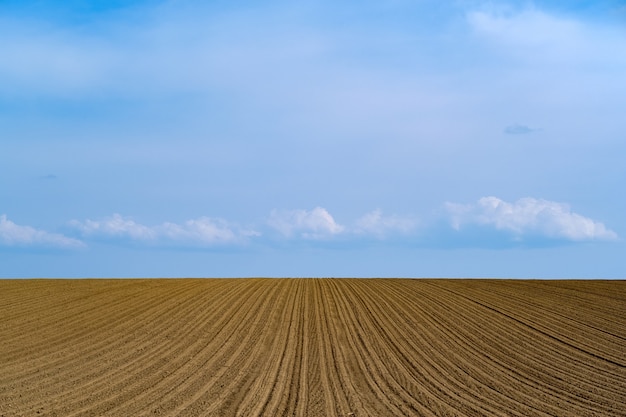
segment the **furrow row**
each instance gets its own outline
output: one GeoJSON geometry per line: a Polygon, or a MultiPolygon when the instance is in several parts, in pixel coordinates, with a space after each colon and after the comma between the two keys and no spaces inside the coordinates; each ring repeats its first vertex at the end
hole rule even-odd
{"type": "MultiPolygon", "coordinates": [[[[622,348],[626,338],[606,330],[606,323],[602,328],[586,323],[590,319],[576,318],[579,312],[587,306],[583,302],[575,303],[564,303],[570,306],[574,305],[576,308],[569,308],[563,312],[559,312],[561,308],[553,302],[549,303],[541,303],[541,299],[538,295],[526,296],[519,291],[513,291],[509,288],[501,288],[495,285],[487,293],[483,290],[474,288],[465,292],[483,301],[492,300],[500,302],[495,307],[501,310],[506,310],[509,315],[515,315],[542,326],[550,333],[559,334],[573,342],[579,343],[589,349],[596,351],[601,349],[604,353],[616,358],[622,357],[626,360],[626,354],[622,348]],[[587,335],[585,339],[579,339],[581,334],[587,335]]],[[[619,331],[626,327],[626,319],[610,315],[617,318],[615,329],[619,331]]],[[[588,312],[583,317],[591,317],[588,312]]],[[[593,305],[591,310],[597,306],[593,305]]]]}
{"type": "Polygon", "coordinates": [[[199,279],[141,280],[64,280],[0,281],[0,416],[194,416],[445,416],[623,416],[626,405],[626,282],[473,280],[339,279],[199,279]]]}
{"type": "MultiPolygon", "coordinates": [[[[64,366],[71,368],[71,364],[76,361],[83,362],[92,358],[106,359],[100,357],[103,353],[116,351],[115,357],[119,358],[119,352],[112,348],[130,343],[136,340],[134,333],[138,328],[157,321],[160,315],[176,307],[176,300],[171,300],[165,304],[163,298],[167,293],[168,299],[189,291],[188,286],[178,285],[172,292],[168,289],[162,292],[153,290],[146,292],[144,297],[140,297],[138,292],[134,291],[115,303],[97,302],[100,308],[91,310],[90,314],[83,315],[81,319],[84,324],[76,326],[73,331],[68,330],[62,318],[52,331],[56,329],[57,337],[43,339],[36,344],[27,344],[19,350],[20,356],[27,355],[30,359],[27,367],[22,366],[19,375],[10,374],[13,382],[22,382],[27,383],[27,379],[37,379],[41,377],[42,366],[53,369],[59,369],[64,366]],[[112,342],[105,337],[111,333],[116,339],[112,342]],[[122,329],[126,332],[122,334],[116,333],[118,329],[122,329]]],[[[39,327],[34,327],[29,331],[34,334],[39,334],[39,327]]],[[[7,371],[13,368],[10,362],[6,362],[7,371]]]]}
{"type": "MultiPolygon", "coordinates": [[[[68,410],[75,408],[79,410],[94,408],[100,411],[106,410],[109,403],[123,402],[119,392],[123,390],[125,396],[132,396],[134,382],[139,381],[139,385],[144,384],[144,392],[167,374],[173,365],[173,359],[184,361],[187,357],[184,351],[178,356],[180,348],[194,346],[196,340],[193,336],[197,325],[189,316],[202,320],[206,309],[204,293],[213,292],[224,297],[225,301],[237,294],[233,289],[223,288],[225,292],[219,292],[220,288],[194,285],[189,293],[177,295],[174,307],[146,322],[142,322],[132,328],[123,328],[108,337],[113,352],[122,353],[119,357],[109,358],[104,368],[96,369],[94,373],[84,374],[73,382],[84,392],[90,392],[91,399],[89,405],[80,404],[81,396],[74,391],[68,398],[72,401],[65,401],[65,405],[68,410]],[[125,342],[120,346],[116,339],[121,339],[125,342]]],[[[163,292],[162,297],[165,304],[169,294],[163,292]]]]}
{"type": "MultiPolygon", "coordinates": [[[[579,413],[586,408],[598,408],[607,412],[615,406],[615,400],[620,401],[623,382],[623,378],[619,378],[603,369],[579,354],[575,349],[565,348],[557,341],[552,340],[549,336],[535,331],[523,325],[516,326],[515,321],[505,317],[499,318],[487,310],[485,317],[493,316],[491,319],[481,318],[479,304],[473,315],[478,317],[474,322],[471,315],[466,316],[468,327],[474,331],[478,329],[482,331],[488,330],[490,326],[480,326],[485,323],[494,324],[504,321],[507,325],[488,338],[492,344],[496,344],[498,333],[504,334],[503,342],[495,350],[486,345],[480,350],[490,355],[490,359],[507,367],[511,375],[520,374],[525,378],[528,389],[531,385],[539,387],[529,392],[539,398],[544,396],[546,401],[565,401],[578,404],[579,413]],[[613,402],[603,405],[606,398],[614,398],[613,402]],[[545,398],[545,392],[550,394],[545,398]]],[[[450,304],[463,305],[463,296],[450,299],[450,304]]],[[[471,340],[472,333],[465,333],[464,339],[471,340]]],[[[471,341],[471,346],[477,346],[479,341],[471,341]]],[[[439,293],[439,299],[445,299],[445,294],[439,293]]],[[[519,391],[525,390],[523,385],[519,391]]]]}
{"type": "MultiPolygon", "coordinates": [[[[477,355],[461,335],[459,326],[453,321],[447,321],[440,315],[436,304],[432,304],[428,292],[421,288],[413,288],[411,292],[404,289],[396,294],[395,305],[404,312],[395,321],[405,324],[406,332],[410,334],[412,325],[411,316],[420,314],[424,319],[424,325],[414,336],[418,343],[408,340],[410,348],[407,353],[428,370],[428,378],[420,383],[428,386],[459,413],[467,415],[493,415],[506,410],[506,415],[529,415],[532,409],[519,401],[519,395],[515,395],[504,387],[519,385],[519,380],[508,372],[508,368],[499,368],[486,355],[477,355]],[[478,356],[469,361],[465,360],[468,354],[478,356]],[[451,392],[447,392],[442,387],[448,387],[451,392]]],[[[453,310],[454,304],[444,306],[449,314],[456,318],[457,312],[453,310]]],[[[395,292],[391,289],[384,292],[387,294],[395,292]]],[[[478,338],[479,348],[482,341],[478,338]]],[[[410,360],[406,366],[412,366],[410,360]]]]}

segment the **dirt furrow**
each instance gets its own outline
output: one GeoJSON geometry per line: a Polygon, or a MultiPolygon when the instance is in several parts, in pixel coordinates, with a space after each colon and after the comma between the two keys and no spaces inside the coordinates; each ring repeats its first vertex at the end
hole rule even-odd
{"type": "MultiPolygon", "coordinates": [[[[167,363],[150,389],[146,389],[140,373],[133,377],[134,382],[129,389],[137,391],[136,395],[128,395],[121,401],[115,401],[115,407],[107,407],[107,414],[114,415],[128,411],[139,415],[147,403],[151,411],[162,413],[177,407],[204,386],[203,376],[212,368],[211,361],[218,362],[217,368],[221,367],[220,360],[224,360],[223,352],[230,347],[238,329],[251,323],[247,321],[242,323],[240,313],[246,306],[249,319],[263,299],[259,296],[275,289],[256,282],[252,282],[242,288],[241,293],[229,292],[229,297],[218,299],[212,314],[190,316],[185,319],[192,324],[192,330],[189,336],[181,337],[179,342],[168,349],[167,363]],[[138,405],[136,398],[142,400],[138,405]]],[[[112,405],[112,399],[116,399],[112,391],[107,402],[112,405]]],[[[207,304],[210,300],[202,300],[199,305],[207,304]]]]}
{"type": "MultiPolygon", "coordinates": [[[[92,337],[92,343],[78,344],[67,343],[63,346],[53,345],[53,349],[44,354],[32,355],[26,363],[23,370],[13,365],[4,367],[3,378],[8,378],[12,387],[20,387],[21,401],[28,402],[29,392],[37,401],[41,401],[40,391],[52,391],[62,383],[67,383],[66,372],[87,371],[91,371],[91,367],[84,367],[85,360],[90,357],[98,361],[98,366],[103,364],[99,354],[92,356],[90,352],[100,347],[97,337],[92,337]]],[[[33,335],[38,335],[38,328],[32,328],[33,335]]],[[[1,387],[0,393],[4,391],[1,387]]],[[[115,323],[110,324],[115,327],[115,323]]],[[[123,352],[114,352],[119,354],[123,352]]],[[[127,304],[132,305],[129,301],[127,304]]]]}
{"type": "MultiPolygon", "coordinates": [[[[238,407],[236,415],[244,416],[251,415],[282,415],[286,410],[279,410],[280,399],[289,395],[289,386],[292,382],[297,349],[294,342],[298,342],[296,336],[300,325],[297,321],[296,308],[302,308],[300,297],[300,291],[296,288],[290,288],[290,296],[283,312],[275,318],[276,331],[274,333],[272,344],[268,350],[268,354],[261,358],[264,363],[263,369],[259,372],[259,376],[251,386],[248,393],[238,407]]],[[[290,287],[301,287],[294,281],[288,282],[290,287]]]]}
{"type": "MultiPolygon", "coordinates": [[[[121,366],[134,361],[137,355],[142,349],[136,334],[136,329],[145,326],[144,320],[149,319],[147,326],[153,327],[160,316],[154,313],[158,311],[162,314],[167,312],[167,303],[157,300],[150,303],[142,303],[135,293],[133,297],[134,304],[129,301],[129,305],[143,305],[150,304],[147,309],[140,313],[135,310],[136,314],[125,314],[121,320],[111,320],[110,326],[103,329],[97,338],[91,336],[91,344],[87,339],[83,345],[66,345],[67,349],[54,351],[54,359],[47,364],[34,374],[30,373],[29,379],[15,378],[15,380],[23,385],[33,386],[40,390],[50,388],[36,381],[41,378],[41,371],[50,371],[49,382],[59,385],[57,381],[72,382],[66,389],[70,391],[75,391],[76,386],[81,384],[81,379],[93,382],[94,377],[103,373],[103,366],[118,370],[121,366]],[[93,363],[95,365],[83,368],[89,374],[76,375],[76,363],[93,363]],[[134,349],[127,349],[131,342],[134,349]],[[128,323],[135,322],[134,326],[128,323]]],[[[162,293],[173,297],[178,293],[175,291],[169,291],[162,293]]],[[[45,363],[46,357],[38,359],[38,362],[45,363]]],[[[170,304],[170,308],[175,308],[176,302],[170,304]]],[[[98,315],[97,310],[93,315],[98,315]]],[[[188,287],[179,286],[183,289],[188,287]]]]}
{"type": "Polygon", "coordinates": [[[210,279],[142,280],[0,280],[0,417],[43,416],[314,416],[362,417],[367,416],[597,416],[622,417],[626,406],[626,281],[409,280],[403,279],[210,279]]]}
{"type": "MultiPolygon", "coordinates": [[[[470,396],[485,404],[506,405],[504,409],[509,414],[518,407],[522,415],[528,415],[529,410],[520,405],[520,401],[529,404],[536,403],[533,399],[536,393],[527,390],[535,385],[532,379],[516,372],[516,367],[510,367],[508,355],[502,357],[500,350],[507,352],[506,346],[494,349],[491,345],[497,342],[497,334],[483,339],[480,335],[475,339],[477,327],[468,326],[472,333],[464,333],[464,324],[445,320],[445,315],[450,317],[463,316],[460,312],[451,314],[450,307],[456,308],[459,304],[451,302],[441,305],[444,316],[432,312],[433,316],[441,320],[436,326],[437,330],[448,332],[435,338],[447,340],[454,343],[442,351],[447,352],[446,357],[439,358],[435,361],[440,366],[444,366],[443,377],[448,374],[459,378],[463,381],[458,388],[458,392],[462,393],[471,390],[470,396]],[[485,398],[475,397],[480,392],[487,394],[485,398]],[[449,356],[455,358],[452,363],[449,356]],[[468,382],[467,376],[472,377],[468,382]],[[471,340],[470,344],[465,342],[471,340]]],[[[446,383],[452,387],[457,384],[454,379],[446,383]]],[[[547,403],[538,408],[551,408],[547,403]]],[[[420,296],[428,298],[428,293],[426,292],[420,296]]],[[[492,322],[482,321],[486,324],[492,322]]],[[[516,330],[513,328],[508,331],[516,330]]]]}
{"type": "MultiPolygon", "coordinates": [[[[227,334],[223,343],[217,343],[215,351],[207,349],[202,356],[204,363],[199,366],[200,373],[190,383],[187,390],[180,392],[179,401],[172,413],[187,415],[210,415],[220,409],[226,415],[235,415],[237,408],[253,383],[262,362],[259,358],[265,355],[274,335],[269,329],[275,320],[272,316],[279,314],[284,308],[289,297],[288,288],[279,281],[264,281],[266,287],[273,287],[267,294],[260,293],[254,296],[260,301],[254,311],[247,311],[245,302],[241,304],[240,309],[248,318],[243,317],[242,323],[227,334]]],[[[237,319],[242,319],[242,314],[237,314],[237,319]]]]}
{"type": "Polygon", "coordinates": [[[105,289],[99,289],[94,293],[90,294],[90,287],[79,286],[76,288],[67,290],[71,292],[80,292],[81,296],[58,304],[48,305],[29,305],[28,310],[21,314],[28,320],[19,320],[20,326],[12,327],[12,338],[3,339],[1,347],[6,353],[3,359],[8,362],[14,357],[20,358],[24,354],[31,356],[42,350],[52,349],[57,344],[64,346],[70,337],[74,343],[79,342],[82,335],[90,332],[99,331],[101,326],[107,326],[118,317],[124,313],[116,308],[131,310],[136,307],[126,301],[133,295],[114,287],[109,295],[105,289]],[[94,317],[94,312],[101,308],[110,313],[105,317],[94,317]],[[32,336],[33,328],[37,331],[38,339],[34,342],[32,336]],[[89,320],[85,320],[86,316],[89,320]]]}
{"type": "MultiPolygon", "coordinates": [[[[181,387],[198,365],[202,351],[206,350],[212,341],[217,340],[226,330],[228,325],[234,323],[235,314],[241,306],[235,301],[248,299],[258,287],[251,285],[228,287],[221,292],[213,291],[209,293],[210,288],[202,288],[202,297],[196,304],[191,312],[186,314],[181,320],[170,319],[167,324],[171,327],[178,327],[177,331],[166,338],[174,340],[160,353],[167,359],[167,363],[159,373],[158,377],[149,390],[144,390],[136,396],[130,397],[125,401],[117,401],[116,407],[108,411],[113,412],[126,409],[137,403],[149,404],[162,401],[181,387]]],[[[187,300],[184,304],[193,304],[187,300]]]]}
{"type": "Polygon", "coordinates": [[[326,410],[330,415],[345,416],[354,408],[350,398],[354,391],[346,372],[344,359],[341,352],[341,346],[345,344],[345,331],[342,326],[332,298],[329,292],[326,279],[315,281],[316,297],[318,304],[318,334],[322,336],[319,341],[322,384],[325,394],[326,410]]]}
{"type": "MultiPolygon", "coordinates": [[[[420,297],[419,302],[411,305],[404,304],[401,299],[394,298],[392,291],[385,291],[386,301],[381,308],[375,308],[381,305],[381,301],[377,295],[362,291],[361,307],[367,311],[373,311],[368,315],[372,324],[368,332],[381,334],[379,338],[384,344],[381,349],[387,367],[393,364],[399,369],[391,375],[400,380],[404,380],[403,385],[408,388],[415,385],[430,392],[441,401],[449,405],[459,402],[466,404],[463,409],[456,409],[455,413],[462,412],[468,414],[478,412],[482,414],[497,412],[489,398],[476,397],[475,395],[468,396],[467,384],[472,382],[470,376],[462,372],[457,361],[458,353],[453,343],[444,349],[435,342],[445,333],[436,334],[441,330],[441,324],[433,321],[432,313],[428,311],[426,300],[420,297]],[[414,317],[420,316],[421,325],[416,325],[414,317]],[[424,309],[410,309],[417,304],[424,309]],[[436,382],[444,377],[443,384],[436,382]],[[448,386],[446,393],[442,386],[448,386]],[[440,354],[446,351],[446,355],[440,354]]],[[[454,410],[447,408],[449,413],[454,410]]],[[[449,335],[442,336],[451,339],[449,335]]]]}
{"type": "Polygon", "coordinates": [[[578,356],[581,363],[588,362],[589,358],[599,359],[601,362],[596,362],[598,366],[602,366],[602,362],[611,365],[611,370],[615,367],[624,369],[626,366],[622,361],[623,354],[616,358],[608,352],[604,351],[600,351],[595,347],[589,345],[586,341],[587,332],[581,331],[578,337],[574,338],[564,330],[564,326],[558,326],[550,322],[549,317],[541,317],[534,315],[530,312],[530,306],[521,307],[513,305],[507,297],[484,297],[484,291],[479,290],[471,292],[471,296],[466,292],[462,294],[458,290],[448,289],[459,295],[467,298],[498,314],[502,315],[547,337],[574,351],[578,352],[578,356]],[[585,337],[580,337],[580,334],[585,335],[585,337]]]}
{"type": "Polygon", "coordinates": [[[374,337],[375,333],[369,333],[364,329],[362,321],[363,317],[359,315],[353,301],[354,295],[346,281],[339,282],[335,280],[326,282],[334,289],[333,294],[341,316],[347,329],[348,343],[345,347],[345,355],[351,358],[350,372],[355,383],[356,394],[360,400],[356,405],[356,411],[368,415],[406,415],[404,408],[418,410],[420,405],[409,396],[402,396],[403,389],[392,379],[385,378],[387,374],[385,365],[375,353],[375,346],[380,342],[374,337]],[[372,401],[365,400],[372,397],[372,401]],[[409,403],[409,407],[404,406],[409,403]]]}
{"type": "MultiPolygon", "coordinates": [[[[197,345],[198,339],[192,335],[198,330],[196,319],[200,320],[204,317],[211,317],[211,308],[207,308],[206,299],[203,293],[211,288],[205,286],[199,287],[194,285],[193,291],[177,303],[178,307],[159,317],[156,323],[141,326],[139,332],[135,331],[131,333],[123,332],[117,336],[134,339],[134,351],[130,353],[131,357],[125,356],[108,364],[106,369],[100,370],[95,378],[86,377],[80,381],[85,383],[80,386],[82,391],[91,392],[91,406],[104,411],[110,407],[105,404],[124,404],[124,397],[133,398],[133,393],[147,393],[173,371],[180,361],[187,361],[190,357],[185,350],[178,352],[181,348],[192,349],[197,345]],[[123,396],[119,395],[120,390],[125,392],[123,396]],[[110,380],[115,380],[117,384],[111,384],[110,380]]],[[[227,294],[222,294],[227,301],[227,294]]]]}
{"type": "MultiPolygon", "coordinates": [[[[412,316],[419,315],[424,318],[424,325],[414,337],[406,340],[410,348],[405,352],[400,352],[401,357],[405,358],[405,366],[428,377],[421,383],[441,400],[452,406],[459,413],[470,415],[493,415],[506,410],[506,415],[528,415],[529,408],[520,406],[519,402],[502,392],[496,380],[491,374],[500,372],[492,362],[481,358],[475,367],[463,359],[468,346],[464,344],[454,323],[443,320],[429,299],[427,291],[414,293],[404,299],[407,290],[396,293],[395,307],[404,313],[393,321],[406,324],[406,333],[411,336],[412,316]],[[415,339],[421,342],[415,345],[415,339]],[[414,303],[417,298],[420,303],[414,303]]],[[[505,382],[516,383],[515,379],[506,374],[505,382]]],[[[448,305],[448,314],[453,306],[448,305]]],[[[395,291],[385,291],[386,295],[395,291]]]]}
{"type": "MultiPolygon", "coordinates": [[[[608,397],[619,398],[619,388],[612,387],[609,381],[617,382],[614,377],[608,377],[591,368],[593,372],[589,374],[589,367],[585,364],[579,363],[577,358],[568,356],[568,352],[559,348],[559,343],[553,341],[541,334],[533,334],[533,329],[527,330],[522,326],[512,326],[508,323],[500,332],[506,336],[495,350],[486,345],[481,351],[489,354],[491,360],[509,369],[508,374],[521,376],[523,385],[519,387],[520,392],[528,391],[529,396],[549,398],[551,402],[563,401],[575,404],[580,413],[587,407],[602,407],[599,399],[608,397]],[[590,381],[590,375],[595,375],[590,381]],[[599,382],[604,379],[607,383],[599,382]]],[[[481,323],[485,323],[487,319],[478,319],[472,324],[472,318],[467,315],[468,324],[470,329],[478,329],[481,323]]],[[[463,299],[456,298],[445,304],[463,304],[463,299]]],[[[486,317],[492,317],[490,324],[500,323],[500,320],[488,313],[486,317]]],[[[491,343],[498,343],[494,337],[490,336],[491,343]]],[[[472,346],[478,345],[479,341],[471,341],[472,346]]],[[[474,352],[473,357],[477,358],[479,352],[474,352]]],[[[465,338],[471,338],[472,334],[466,334],[465,338]]],[[[488,331],[489,327],[483,327],[483,331],[488,331]]],[[[481,314],[479,309],[473,315],[481,314]]],[[[443,299],[447,298],[442,294],[438,294],[443,299]]]]}
{"type": "MultiPolygon", "coordinates": [[[[569,343],[579,345],[581,349],[586,350],[596,355],[601,351],[603,355],[607,355],[614,358],[614,362],[622,364],[626,361],[626,353],[622,348],[626,338],[618,335],[614,335],[609,331],[602,329],[598,329],[594,326],[571,317],[576,315],[575,311],[581,309],[583,305],[576,303],[577,309],[570,309],[564,313],[559,313],[553,302],[547,306],[534,300],[540,297],[524,297],[509,289],[494,285],[486,294],[484,290],[476,289],[470,290],[473,298],[480,299],[483,303],[487,303],[491,300],[499,300],[498,305],[489,304],[501,312],[505,312],[510,316],[515,316],[524,321],[539,326],[548,333],[558,335],[569,343]],[[578,336],[585,333],[586,338],[581,340],[578,336]]],[[[619,328],[626,328],[626,319],[622,319],[619,328]]]]}

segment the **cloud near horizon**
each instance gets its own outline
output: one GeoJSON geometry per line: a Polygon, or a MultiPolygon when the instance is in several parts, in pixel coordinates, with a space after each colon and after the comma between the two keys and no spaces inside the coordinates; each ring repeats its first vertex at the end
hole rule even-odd
{"type": "Polygon", "coordinates": [[[4,215],[0,216],[0,246],[8,247],[77,248],[87,247],[87,243],[100,241],[154,247],[201,248],[246,245],[273,236],[290,241],[299,240],[325,242],[342,242],[346,244],[375,240],[383,242],[400,238],[409,244],[426,247],[486,246],[493,247],[508,247],[512,244],[536,245],[598,241],[619,241],[618,234],[600,222],[571,211],[567,204],[532,198],[522,198],[512,203],[490,196],[468,204],[444,203],[443,224],[435,222],[428,225],[414,217],[386,215],[378,208],[345,225],[337,221],[327,209],[318,206],[312,209],[272,210],[264,226],[244,228],[233,222],[218,218],[201,217],[180,223],[169,222],[148,226],[117,213],[98,220],[70,221],[68,225],[71,237],[15,224],[4,215]]]}
{"type": "Polygon", "coordinates": [[[372,235],[378,238],[384,238],[395,234],[408,235],[415,231],[418,224],[414,218],[402,217],[396,215],[384,216],[382,210],[377,209],[366,214],[357,220],[353,232],[359,235],[372,235]]]}
{"type": "Polygon", "coordinates": [[[597,241],[613,241],[618,240],[618,235],[601,223],[571,211],[570,207],[566,204],[541,199],[529,198],[522,198],[513,203],[506,202],[496,197],[490,196],[479,199],[476,203],[466,204],[446,203],[445,208],[449,217],[451,227],[461,234],[467,227],[477,226],[492,229],[512,235],[513,239],[520,242],[530,238],[538,238],[569,241],[574,242],[597,241]]]}
{"type": "Polygon", "coordinates": [[[277,231],[283,236],[289,238],[294,237],[301,237],[305,239],[321,239],[328,238],[346,231],[345,227],[337,223],[329,212],[325,209],[321,207],[316,207],[310,211],[301,209],[293,210],[272,210],[269,218],[267,222],[269,226],[277,231]]]}
{"type": "Polygon", "coordinates": [[[51,233],[28,226],[19,225],[11,221],[4,214],[0,216],[0,246],[22,248],[29,248],[38,247],[42,248],[73,249],[82,248],[86,246],[82,241],[56,233],[51,233]]]}
{"type": "Polygon", "coordinates": [[[352,226],[340,224],[334,218],[325,208],[317,207],[311,210],[300,209],[296,210],[273,210],[267,222],[268,226],[276,231],[284,238],[298,238],[320,240],[326,240],[340,236],[345,239],[358,240],[369,236],[380,240],[396,235],[408,235],[415,230],[417,223],[415,219],[402,217],[395,215],[386,216],[380,209],[374,210],[357,219],[352,226]]]}
{"type": "Polygon", "coordinates": [[[260,235],[260,233],[253,230],[243,229],[237,225],[218,218],[202,217],[195,219],[189,220],[181,224],[167,222],[154,226],[146,226],[136,222],[130,218],[117,214],[100,220],[71,221],[69,225],[85,239],[106,240],[119,240],[154,245],[210,246],[219,245],[242,244],[247,242],[249,238],[260,235]]]}

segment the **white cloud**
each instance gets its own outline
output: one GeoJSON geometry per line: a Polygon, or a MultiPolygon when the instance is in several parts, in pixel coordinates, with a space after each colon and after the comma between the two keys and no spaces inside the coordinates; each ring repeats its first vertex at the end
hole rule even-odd
{"type": "Polygon", "coordinates": [[[0,245],[12,247],[38,247],[69,248],[76,248],[85,247],[84,243],[76,239],[67,237],[61,234],[51,233],[28,226],[21,226],[7,219],[6,215],[0,215],[0,245]]]}
{"type": "Polygon", "coordinates": [[[134,240],[143,240],[145,241],[157,239],[157,233],[148,227],[144,226],[133,221],[118,214],[112,216],[99,221],[89,220],[82,222],[75,220],[71,221],[70,225],[79,231],[83,235],[87,237],[103,237],[124,238],[134,240]]]}
{"type": "Polygon", "coordinates": [[[190,220],[180,224],[168,222],[154,226],[146,226],[117,214],[112,216],[101,220],[90,220],[80,221],[74,220],[69,224],[86,238],[105,239],[119,239],[155,245],[185,245],[199,246],[244,243],[251,237],[260,235],[252,230],[247,230],[221,219],[217,219],[206,217],[190,220]]]}
{"type": "Polygon", "coordinates": [[[363,235],[373,235],[379,238],[383,238],[391,234],[407,234],[413,231],[417,225],[416,220],[409,218],[405,218],[394,215],[388,216],[384,216],[381,210],[377,209],[364,215],[356,221],[356,225],[354,229],[355,233],[363,235]]]}
{"type": "Polygon", "coordinates": [[[452,227],[459,231],[467,225],[491,226],[500,231],[512,233],[518,240],[522,240],[524,236],[537,236],[555,239],[563,239],[573,241],[614,240],[618,238],[617,234],[606,227],[601,223],[571,211],[569,205],[540,199],[528,198],[523,198],[511,204],[495,197],[483,197],[474,204],[459,204],[447,203],[445,206],[449,214],[452,227]]]}
{"type": "Polygon", "coordinates": [[[173,223],[166,223],[155,228],[158,235],[177,242],[193,242],[201,244],[236,243],[250,237],[259,236],[258,232],[251,230],[243,230],[221,219],[214,219],[206,217],[202,217],[197,219],[187,221],[181,225],[173,223]]]}
{"type": "Polygon", "coordinates": [[[345,226],[338,223],[325,208],[317,207],[312,210],[272,210],[267,224],[285,237],[290,238],[319,239],[327,239],[338,236],[350,239],[364,238],[368,236],[383,239],[395,235],[405,235],[411,233],[417,225],[415,219],[393,215],[386,216],[378,209],[367,213],[355,221],[352,226],[345,226]]]}
{"type": "Polygon", "coordinates": [[[337,223],[327,210],[321,207],[317,207],[312,210],[273,210],[268,220],[268,225],[273,228],[286,237],[292,237],[295,235],[308,239],[318,239],[330,237],[341,233],[345,231],[345,227],[337,223]]]}

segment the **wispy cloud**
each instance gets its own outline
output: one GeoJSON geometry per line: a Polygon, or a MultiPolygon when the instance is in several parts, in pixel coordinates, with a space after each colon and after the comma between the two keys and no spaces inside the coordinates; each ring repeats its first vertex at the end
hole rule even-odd
{"type": "Polygon", "coordinates": [[[615,50],[624,50],[622,30],[617,27],[595,25],[590,21],[586,21],[581,18],[550,13],[537,7],[529,6],[522,7],[496,6],[492,5],[470,11],[466,15],[468,24],[474,33],[501,49],[506,55],[519,57],[526,61],[545,66],[546,64],[571,65],[571,63],[583,63],[593,60],[596,64],[617,63],[626,64],[625,58],[614,53],[615,50]]]}
{"type": "Polygon", "coordinates": [[[268,226],[276,231],[284,238],[292,239],[329,240],[339,238],[343,242],[356,242],[364,239],[368,240],[372,238],[379,240],[400,236],[408,236],[415,232],[418,223],[415,218],[392,215],[386,215],[379,209],[374,210],[347,224],[340,224],[335,219],[325,208],[317,207],[311,210],[300,209],[296,210],[272,210],[267,222],[268,226]]]}
{"type": "Polygon", "coordinates": [[[85,246],[84,243],[79,240],[56,233],[52,233],[29,226],[19,225],[7,219],[5,214],[0,215],[0,246],[23,248],[48,248],[71,249],[81,248],[85,246]]]}
{"type": "Polygon", "coordinates": [[[480,198],[476,203],[468,204],[447,203],[445,206],[452,228],[462,234],[467,227],[471,228],[477,226],[502,232],[511,235],[514,240],[522,242],[527,239],[543,238],[576,242],[591,241],[610,241],[619,239],[617,234],[602,223],[573,212],[567,204],[532,198],[523,198],[513,203],[506,202],[494,196],[480,198]]]}
{"type": "Polygon", "coordinates": [[[417,226],[417,222],[414,218],[402,217],[395,215],[391,215],[387,216],[383,214],[382,210],[377,209],[357,219],[353,232],[359,235],[371,235],[381,239],[393,235],[408,235],[415,231],[417,226]]]}
{"type": "Polygon", "coordinates": [[[201,217],[197,219],[189,220],[181,224],[168,222],[153,226],[148,226],[138,223],[132,219],[115,213],[113,216],[99,220],[71,221],[70,226],[78,232],[84,239],[105,240],[117,240],[149,245],[182,246],[213,246],[239,244],[245,243],[252,237],[261,235],[254,230],[241,228],[237,225],[218,218],[201,217]]]}
{"type": "Polygon", "coordinates": [[[192,91],[198,94],[242,86],[244,90],[274,90],[277,85],[267,86],[261,80],[276,83],[282,79],[294,79],[289,69],[307,70],[305,62],[322,54],[325,48],[319,35],[313,34],[290,22],[290,18],[301,18],[297,7],[278,8],[271,5],[256,8],[256,13],[250,14],[242,9],[225,7],[223,11],[218,7],[191,2],[182,7],[176,2],[163,2],[157,7],[148,4],[114,14],[102,14],[89,26],[75,26],[54,18],[41,20],[7,16],[0,19],[0,73],[7,82],[0,82],[0,92],[4,89],[12,93],[26,96],[30,93],[63,97],[96,95],[141,96],[148,94],[192,91]],[[188,65],[191,59],[195,65],[188,65]]]}
{"type": "Polygon", "coordinates": [[[533,7],[518,9],[500,6],[501,7],[488,7],[481,10],[475,10],[467,13],[467,20],[475,32],[490,38],[495,42],[517,46],[518,48],[531,47],[535,48],[539,46],[550,47],[557,45],[570,45],[573,40],[579,40],[583,34],[583,28],[581,24],[574,20],[555,16],[533,7]]]}
{"type": "Polygon", "coordinates": [[[532,128],[528,126],[524,125],[514,124],[516,125],[512,125],[508,126],[504,129],[504,133],[512,135],[521,135],[528,134],[541,130],[537,128],[532,128]]]}
{"type": "Polygon", "coordinates": [[[325,208],[317,207],[309,211],[301,209],[295,210],[273,210],[270,214],[267,224],[285,237],[301,237],[307,239],[321,239],[328,238],[346,231],[345,227],[337,223],[329,212],[325,208]]]}
{"type": "Polygon", "coordinates": [[[93,238],[117,238],[142,241],[147,241],[154,240],[158,237],[156,231],[146,226],[140,224],[129,218],[125,218],[119,214],[114,214],[113,216],[99,220],[92,220],[88,219],[84,221],[72,220],[69,225],[81,233],[82,236],[93,238]]]}

